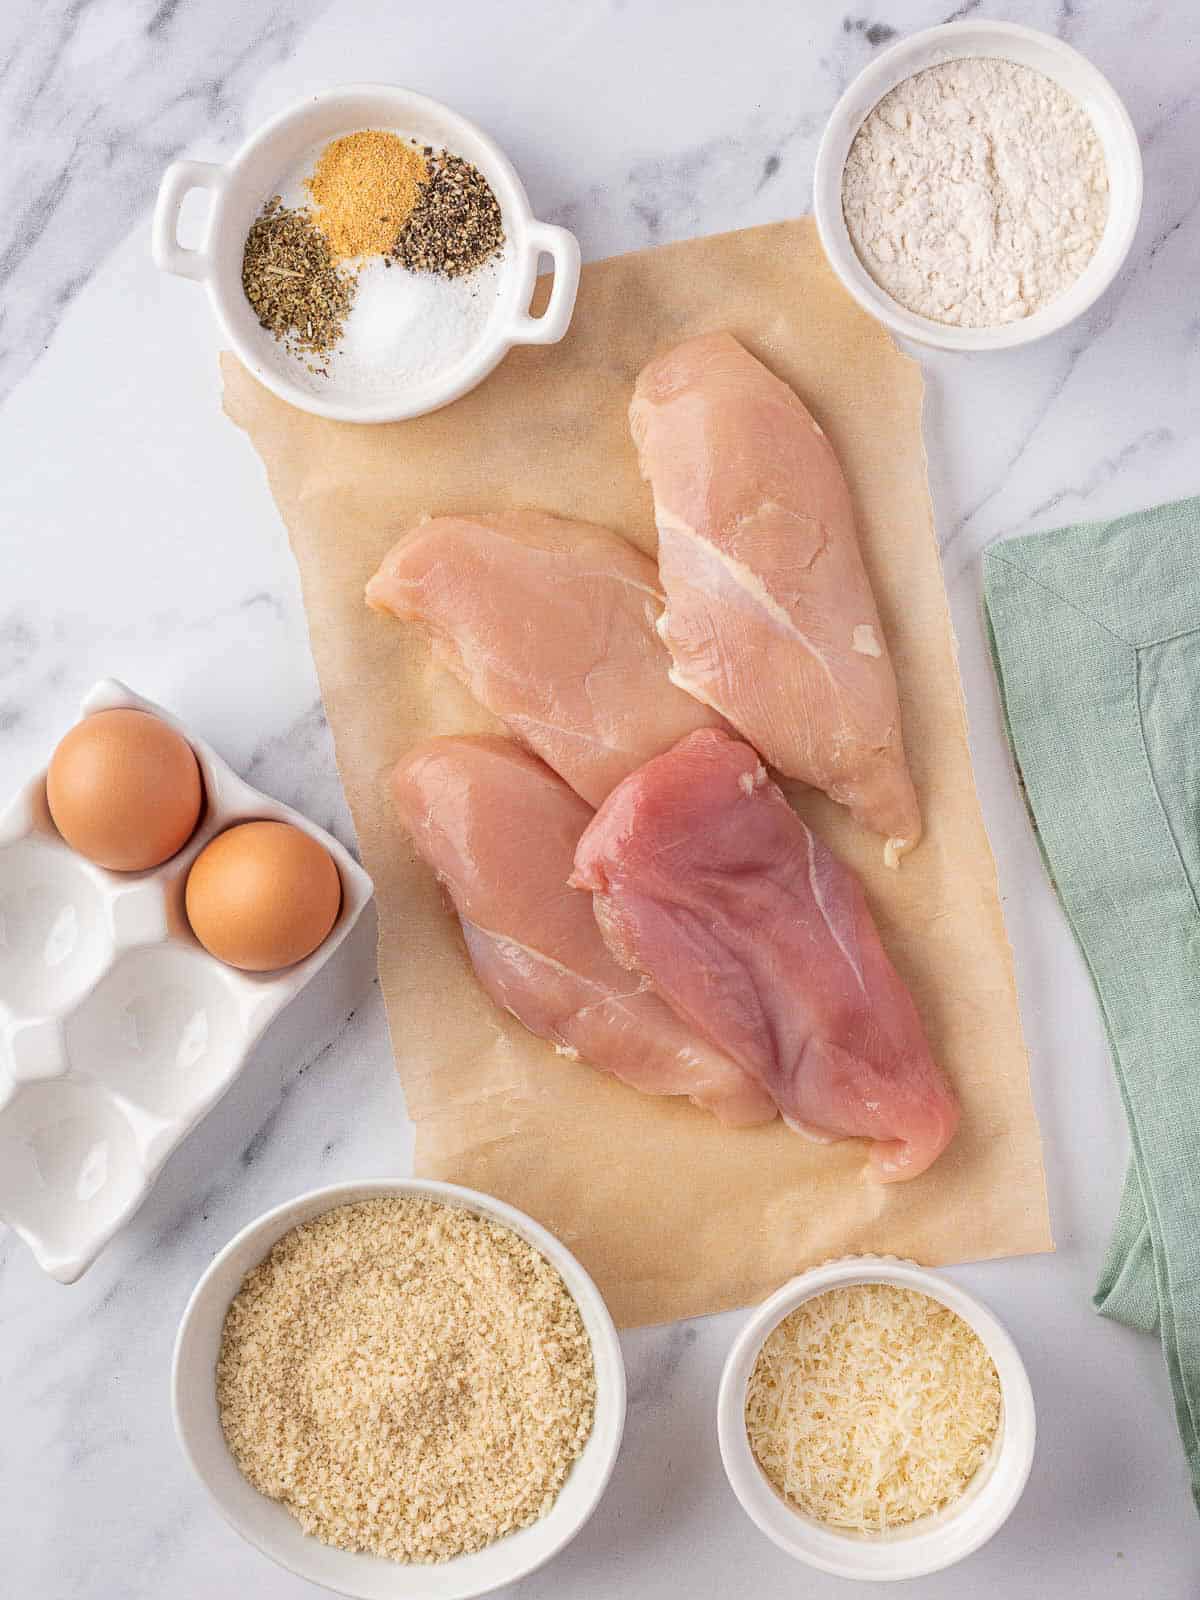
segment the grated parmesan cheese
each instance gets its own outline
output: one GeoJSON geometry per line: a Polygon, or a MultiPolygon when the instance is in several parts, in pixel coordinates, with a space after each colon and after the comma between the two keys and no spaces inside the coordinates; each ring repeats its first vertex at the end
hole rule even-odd
{"type": "Polygon", "coordinates": [[[1001,1421],[1001,1392],[997,1371],[981,1340],[960,1317],[927,1295],[885,1284],[863,1284],[834,1289],[805,1302],[779,1324],[762,1346],[747,1387],[745,1419],[753,1455],[775,1490],[800,1511],[834,1528],[879,1534],[934,1513],[961,1495],[986,1458],[1001,1421]]]}

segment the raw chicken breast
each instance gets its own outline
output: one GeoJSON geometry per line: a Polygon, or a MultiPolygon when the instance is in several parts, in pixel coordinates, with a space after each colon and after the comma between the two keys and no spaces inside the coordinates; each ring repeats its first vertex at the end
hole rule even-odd
{"type": "Polygon", "coordinates": [[[649,364],[639,376],[629,414],[642,472],[652,487],[659,538],[659,571],[668,606],[658,626],[674,661],[673,680],[722,714],[782,773],[824,790],[868,828],[886,837],[889,865],[919,841],[922,821],[903,750],[896,684],[882,627],[860,553],[849,492],[831,444],[795,394],[726,333],[695,337],[649,364]]]}
{"type": "Polygon", "coordinates": [[[623,777],[694,729],[721,720],[668,680],[669,657],[655,630],[663,601],[654,564],[625,540],[601,527],[529,511],[499,515],[440,517],[411,530],[392,548],[366,590],[368,603],[403,620],[421,622],[433,635],[435,654],[512,733],[551,766],[592,805],[598,804],[623,777]]]}
{"type": "Polygon", "coordinates": [[[490,997],[536,1034],[650,1095],[685,1095],[728,1124],[769,1122],[777,1113],[773,1101],[752,1077],[687,1028],[646,983],[620,967],[607,952],[588,899],[566,886],[577,843],[593,812],[543,764],[502,736],[436,738],[416,748],[394,769],[393,788],[398,811],[418,850],[443,882],[457,910],[474,970],[490,997]]]}
{"type": "Polygon", "coordinates": [[[717,731],[700,731],[645,766],[615,790],[587,828],[576,851],[575,885],[593,891],[595,911],[609,947],[623,966],[646,975],[679,1015],[762,1082],[792,1127],[823,1137],[863,1136],[875,1141],[869,1160],[883,1182],[914,1177],[928,1167],[951,1138],[958,1120],[958,1105],[932,1057],[912,999],[882,948],[860,884],[793,812],[751,748],[717,731]]]}

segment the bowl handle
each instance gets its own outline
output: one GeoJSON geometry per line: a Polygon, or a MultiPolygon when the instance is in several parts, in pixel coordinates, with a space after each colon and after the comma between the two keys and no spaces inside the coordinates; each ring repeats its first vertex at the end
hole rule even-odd
{"type": "Polygon", "coordinates": [[[226,177],[225,167],[216,164],[186,160],[171,163],[161,181],[152,223],[152,256],[159,268],[187,278],[203,280],[209,275],[210,259],[206,250],[186,248],[179,243],[177,234],[179,215],[184,199],[195,188],[204,188],[217,193],[223,188],[226,177]]]}
{"type": "Polygon", "coordinates": [[[580,276],[580,249],[576,237],[564,228],[534,220],[527,226],[527,239],[531,276],[535,275],[538,258],[542,253],[550,254],[553,262],[553,284],[545,311],[538,317],[530,316],[526,309],[519,314],[510,334],[513,343],[548,344],[559,342],[567,331],[573,313],[580,276]]]}

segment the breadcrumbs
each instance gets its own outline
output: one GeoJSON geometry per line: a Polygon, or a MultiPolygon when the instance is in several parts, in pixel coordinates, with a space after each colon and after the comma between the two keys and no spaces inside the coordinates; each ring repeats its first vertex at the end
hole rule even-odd
{"type": "Polygon", "coordinates": [[[410,1562],[437,1562],[475,1550],[546,1515],[591,1433],[595,1397],[594,1358],[579,1310],[556,1269],[511,1229],[458,1207],[401,1195],[339,1207],[287,1233],[246,1277],[226,1316],[216,1372],[218,1405],[227,1443],[241,1471],[259,1491],[282,1503],[308,1533],[335,1547],[410,1562]]]}

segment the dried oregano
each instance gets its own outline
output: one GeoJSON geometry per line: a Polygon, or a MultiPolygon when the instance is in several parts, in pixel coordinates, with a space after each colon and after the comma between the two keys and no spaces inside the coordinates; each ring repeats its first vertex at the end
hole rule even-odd
{"type": "Polygon", "coordinates": [[[323,355],[332,351],[342,337],[344,321],[352,303],[356,280],[348,273],[337,270],[326,235],[314,225],[306,212],[285,207],[278,195],[269,200],[249,231],[244,248],[242,278],[245,294],[261,325],[293,350],[323,355]]]}

